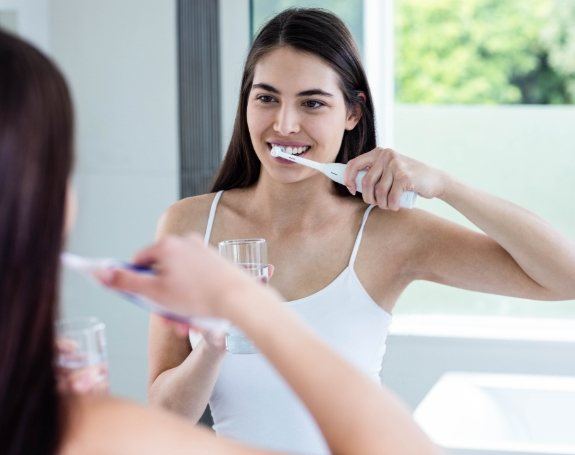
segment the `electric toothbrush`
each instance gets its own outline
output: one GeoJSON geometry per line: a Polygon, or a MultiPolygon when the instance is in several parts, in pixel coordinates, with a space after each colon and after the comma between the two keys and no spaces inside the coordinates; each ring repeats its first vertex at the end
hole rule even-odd
{"type": "MultiPolygon", "coordinates": [[[[127,292],[115,291],[117,294],[144,309],[157,314],[167,319],[177,322],[189,324],[204,329],[208,330],[217,335],[224,334],[230,325],[228,321],[222,319],[205,317],[193,317],[185,316],[168,309],[141,295],[127,292]]],[[[98,271],[121,268],[147,274],[154,274],[153,268],[128,263],[114,259],[92,259],[65,252],[61,254],[61,261],[65,267],[92,279],[98,271]]]]}
{"type": "MultiPolygon", "coordinates": [[[[344,184],[344,173],[346,168],[346,164],[340,163],[321,163],[291,154],[285,152],[285,147],[273,146],[270,154],[275,157],[279,157],[317,170],[332,180],[340,184],[344,184]]],[[[415,204],[417,194],[412,191],[404,191],[400,199],[400,207],[411,209],[415,204]]],[[[359,171],[356,178],[356,188],[358,192],[362,192],[362,181],[367,171],[359,171]]]]}

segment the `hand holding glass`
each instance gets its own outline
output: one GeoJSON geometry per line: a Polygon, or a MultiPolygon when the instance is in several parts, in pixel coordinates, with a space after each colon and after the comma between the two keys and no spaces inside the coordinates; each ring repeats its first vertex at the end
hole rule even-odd
{"type": "Polygon", "coordinates": [[[56,325],[57,366],[59,390],[65,393],[107,393],[109,388],[108,368],[105,329],[105,325],[96,318],[87,317],[85,318],[68,319],[58,321],[56,325]]]}

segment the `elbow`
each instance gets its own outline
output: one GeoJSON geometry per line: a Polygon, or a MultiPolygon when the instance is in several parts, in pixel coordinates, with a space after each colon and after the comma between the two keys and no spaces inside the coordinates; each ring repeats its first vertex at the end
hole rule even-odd
{"type": "Polygon", "coordinates": [[[575,300],[575,278],[572,283],[568,283],[564,286],[557,286],[553,288],[549,287],[541,287],[540,294],[533,297],[538,300],[547,301],[562,301],[575,300]]]}

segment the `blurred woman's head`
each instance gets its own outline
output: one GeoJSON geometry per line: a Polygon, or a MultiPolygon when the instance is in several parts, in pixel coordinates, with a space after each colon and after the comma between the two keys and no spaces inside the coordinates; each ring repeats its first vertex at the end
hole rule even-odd
{"type": "MultiPolygon", "coordinates": [[[[327,157],[324,152],[334,154],[328,158],[344,163],[358,155],[375,148],[374,114],[370,91],[357,49],[349,32],[341,20],[331,13],[320,9],[288,9],[271,19],[259,32],[252,45],[245,65],[233,134],[227,153],[212,191],[249,186],[256,182],[260,174],[262,162],[271,169],[274,163],[267,155],[271,148],[270,139],[280,143],[309,146],[310,158],[316,144],[316,159],[321,160],[327,157]],[[342,121],[333,123],[332,135],[337,139],[337,144],[323,144],[313,138],[317,129],[313,126],[313,122],[326,124],[325,119],[318,119],[318,113],[330,112],[319,104],[335,99],[334,95],[341,98],[344,108],[344,115],[338,117],[342,121]],[[313,71],[308,71],[310,77],[297,78],[297,68],[283,76],[281,71],[273,71],[286,62],[288,57],[303,68],[324,65],[323,72],[313,81],[313,71]],[[263,103],[268,111],[274,109],[275,122],[270,121],[268,131],[255,131],[254,125],[261,125],[263,117],[256,114],[264,111],[251,108],[263,107],[263,103]],[[328,91],[328,96],[318,95],[317,91],[311,96],[298,97],[298,88],[310,88],[328,91]],[[275,72],[274,86],[267,80],[254,81],[254,75],[259,74],[268,79],[275,72]],[[320,84],[334,82],[336,89],[325,90],[320,84]],[[336,80],[331,81],[330,70],[336,80]]],[[[335,186],[341,195],[350,195],[344,187],[335,186]]]]}
{"type": "Polygon", "coordinates": [[[61,436],[62,411],[56,390],[54,367],[54,346],[53,325],[56,314],[57,291],[59,276],[59,255],[62,248],[67,187],[73,160],[73,126],[71,101],[65,81],[53,63],[35,48],[19,39],[0,30],[0,221],[0,339],[0,452],[4,454],[37,453],[54,453],[61,436]]]}

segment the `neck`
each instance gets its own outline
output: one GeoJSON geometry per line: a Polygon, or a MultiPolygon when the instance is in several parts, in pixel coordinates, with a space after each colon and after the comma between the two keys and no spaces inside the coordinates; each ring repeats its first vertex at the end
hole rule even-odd
{"type": "Polygon", "coordinates": [[[263,220],[273,220],[273,226],[279,230],[297,226],[299,231],[307,227],[312,228],[334,214],[341,206],[342,198],[335,192],[333,182],[319,173],[300,182],[292,183],[284,183],[271,179],[267,173],[262,172],[254,190],[252,201],[254,215],[263,220]]]}

